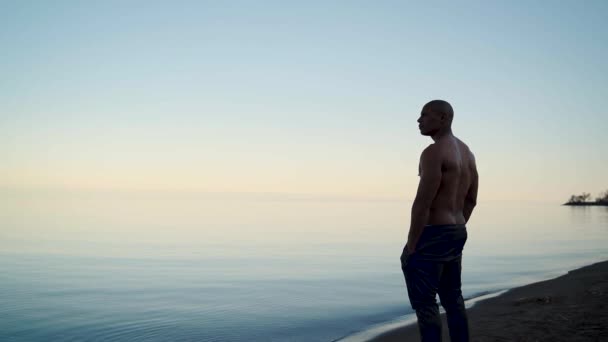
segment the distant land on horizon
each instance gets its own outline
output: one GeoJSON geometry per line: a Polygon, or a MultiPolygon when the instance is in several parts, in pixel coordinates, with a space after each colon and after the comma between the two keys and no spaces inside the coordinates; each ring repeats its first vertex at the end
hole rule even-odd
{"type": "Polygon", "coordinates": [[[562,205],[579,206],[608,206],[608,190],[604,192],[592,202],[588,201],[591,198],[591,194],[587,193],[583,193],[580,195],[572,195],[569,200],[562,205]]]}

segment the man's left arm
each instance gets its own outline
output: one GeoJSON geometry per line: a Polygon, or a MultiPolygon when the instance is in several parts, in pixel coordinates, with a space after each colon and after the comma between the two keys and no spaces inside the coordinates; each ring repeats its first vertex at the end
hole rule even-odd
{"type": "Polygon", "coordinates": [[[411,217],[411,223],[406,246],[409,253],[415,252],[417,243],[423,231],[424,227],[427,223],[431,206],[440,186],[442,174],[441,169],[441,160],[440,155],[435,146],[432,145],[423,151],[420,161],[420,180],[415,200],[412,206],[411,217]]]}

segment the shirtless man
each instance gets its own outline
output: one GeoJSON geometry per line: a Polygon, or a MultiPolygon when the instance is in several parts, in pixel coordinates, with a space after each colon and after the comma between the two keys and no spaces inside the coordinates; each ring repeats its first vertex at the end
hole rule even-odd
{"type": "Polygon", "coordinates": [[[461,290],[461,267],[462,251],[467,238],[466,225],[476,204],[478,184],[478,177],[474,156],[467,146],[452,134],[451,125],[453,117],[453,109],[449,103],[441,100],[434,100],[424,106],[418,121],[421,134],[432,138],[435,142],[424,150],[421,156],[419,169],[420,181],[416,197],[412,207],[410,228],[406,245],[401,256],[401,266],[403,271],[412,308],[416,311],[419,329],[422,341],[441,341],[441,322],[436,297],[437,293],[446,312],[451,341],[469,341],[468,321],[461,290]]]}

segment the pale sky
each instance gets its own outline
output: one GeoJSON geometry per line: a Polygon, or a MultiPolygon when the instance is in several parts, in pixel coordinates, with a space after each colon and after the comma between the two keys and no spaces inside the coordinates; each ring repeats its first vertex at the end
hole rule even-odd
{"type": "Polygon", "coordinates": [[[565,201],[572,193],[589,192],[594,196],[608,188],[608,61],[608,1],[474,1],[420,3],[404,1],[0,1],[0,186],[6,189],[22,188],[148,190],[275,193],[413,199],[417,185],[418,157],[431,140],[419,134],[416,121],[423,104],[433,99],[445,99],[455,107],[454,134],[467,143],[476,155],[480,176],[480,200],[520,200],[565,201]]]}

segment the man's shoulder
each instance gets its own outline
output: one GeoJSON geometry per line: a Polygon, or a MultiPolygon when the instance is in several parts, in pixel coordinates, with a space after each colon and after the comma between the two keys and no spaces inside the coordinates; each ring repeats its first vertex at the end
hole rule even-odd
{"type": "Polygon", "coordinates": [[[440,152],[441,147],[439,144],[435,143],[431,144],[429,144],[423,151],[422,153],[425,154],[425,153],[428,154],[440,152]]]}
{"type": "Polygon", "coordinates": [[[429,144],[422,152],[422,157],[429,157],[438,154],[441,152],[439,146],[436,144],[429,144]]]}
{"type": "Polygon", "coordinates": [[[421,160],[431,161],[434,160],[441,160],[443,157],[443,152],[441,147],[437,144],[430,144],[430,145],[426,147],[423,151],[421,155],[421,160]]]}
{"type": "Polygon", "coordinates": [[[459,143],[463,148],[464,146],[465,151],[470,154],[472,155],[473,154],[469,146],[464,142],[461,139],[457,138],[456,138],[459,143]]]}
{"type": "Polygon", "coordinates": [[[459,144],[463,147],[468,159],[474,168],[476,163],[475,156],[474,154],[466,143],[465,144],[462,140],[458,139],[459,144]]]}

